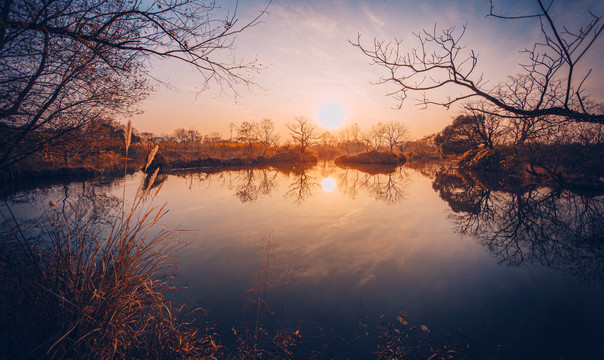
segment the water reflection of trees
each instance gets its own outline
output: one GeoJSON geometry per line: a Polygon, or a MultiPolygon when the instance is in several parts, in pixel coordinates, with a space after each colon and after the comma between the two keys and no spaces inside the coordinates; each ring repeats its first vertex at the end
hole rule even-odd
{"type": "Polygon", "coordinates": [[[190,183],[189,187],[193,189],[193,184],[202,183],[206,189],[215,184],[233,189],[236,197],[243,203],[252,203],[272,194],[281,182],[287,184],[284,197],[291,198],[294,203],[300,204],[313,195],[313,191],[320,187],[319,179],[328,175],[337,179],[339,189],[354,200],[361,191],[369,193],[373,198],[390,204],[394,204],[404,200],[407,194],[408,177],[403,167],[376,167],[357,169],[350,168],[342,169],[327,163],[321,166],[313,167],[301,167],[255,168],[249,167],[237,169],[218,169],[193,173],[182,173],[178,175],[187,179],[190,183]]]}
{"type": "Polygon", "coordinates": [[[443,168],[450,167],[450,165],[443,161],[407,161],[403,166],[408,169],[412,169],[418,172],[426,178],[433,179],[441,172],[443,168]]]}
{"type": "Polygon", "coordinates": [[[43,229],[40,225],[49,219],[49,200],[65,218],[71,220],[80,227],[92,230],[96,227],[112,224],[120,214],[122,203],[120,198],[112,194],[111,189],[118,183],[100,184],[89,181],[78,183],[72,183],[14,193],[6,197],[6,203],[2,202],[1,208],[2,216],[0,226],[4,231],[16,227],[15,220],[9,215],[12,210],[17,213],[18,228],[36,238],[43,229]]]}
{"type": "Polygon", "coordinates": [[[346,169],[342,172],[338,174],[338,182],[343,192],[354,200],[358,195],[359,191],[366,191],[377,200],[383,201],[389,204],[395,204],[405,199],[408,180],[403,167],[398,167],[393,170],[389,169],[385,172],[381,173],[376,171],[369,172],[365,172],[355,169],[346,169]]]}
{"type": "Polygon", "coordinates": [[[238,172],[233,180],[236,184],[236,195],[242,203],[253,202],[257,201],[260,196],[266,196],[271,194],[277,183],[276,180],[277,172],[272,172],[266,169],[256,169],[250,168],[245,170],[238,172]]]}
{"type": "Polygon", "coordinates": [[[246,167],[247,168],[231,169],[218,168],[195,172],[181,173],[177,176],[184,177],[189,183],[189,189],[191,189],[196,185],[203,184],[205,188],[209,188],[213,185],[226,186],[230,189],[234,189],[235,195],[242,203],[250,203],[258,201],[262,196],[269,196],[278,185],[277,178],[279,172],[271,169],[246,167]]]}
{"type": "Polygon", "coordinates": [[[604,198],[600,196],[585,196],[570,191],[535,187],[493,190],[476,179],[448,170],[438,174],[433,185],[443,199],[448,202],[454,213],[451,217],[459,233],[472,235],[504,264],[514,266],[536,263],[604,285],[604,198]]]}
{"type": "Polygon", "coordinates": [[[288,190],[285,196],[288,197],[293,198],[294,203],[300,204],[307,198],[312,195],[312,189],[318,187],[319,185],[315,180],[317,179],[309,175],[304,171],[300,171],[300,172],[292,174],[294,181],[289,184],[288,190]]]}
{"type": "Polygon", "coordinates": [[[241,169],[233,169],[227,170],[223,169],[215,172],[204,172],[181,174],[181,176],[188,178],[191,183],[190,187],[192,188],[193,183],[202,183],[208,188],[213,184],[217,183],[223,186],[227,185],[234,190],[236,197],[243,203],[252,203],[257,201],[263,197],[270,196],[278,186],[280,175],[293,180],[288,186],[288,190],[284,195],[293,199],[294,203],[300,203],[310,196],[312,196],[312,189],[318,186],[316,178],[308,174],[308,169],[304,168],[256,168],[249,167],[241,169]]]}

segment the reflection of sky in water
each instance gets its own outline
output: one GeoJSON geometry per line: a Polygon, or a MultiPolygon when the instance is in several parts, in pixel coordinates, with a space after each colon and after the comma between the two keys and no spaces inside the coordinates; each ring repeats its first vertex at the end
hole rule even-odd
{"type": "MultiPolygon", "coordinates": [[[[311,322],[342,329],[350,326],[355,316],[367,315],[376,320],[382,314],[394,318],[399,311],[406,310],[411,321],[425,324],[432,329],[462,329],[477,340],[486,340],[492,346],[501,344],[526,356],[541,356],[549,351],[574,354],[580,349],[595,351],[596,337],[601,334],[604,311],[600,305],[604,298],[602,291],[581,285],[577,280],[540,266],[505,267],[471,236],[461,237],[455,233],[448,206],[432,188],[432,181],[409,169],[399,169],[391,174],[370,175],[354,170],[346,170],[330,167],[318,167],[302,175],[261,170],[224,172],[210,175],[169,175],[156,202],[168,202],[169,213],[162,223],[181,229],[180,237],[187,245],[178,253],[179,282],[188,286],[175,294],[178,299],[198,303],[210,310],[210,316],[227,328],[242,315],[241,301],[255,285],[252,274],[261,269],[267,257],[265,249],[268,241],[271,245],[269,255],[271,287],[266,298],[270,306],[281,311],[292,323],[311,322]],[[559,344],[552,350],[551,343],[559,344]]],[[[58,191],[49,193],[40,202],[47,203],[47,198],[60,196],[58,191]]],[[[121,196],[121,186],[111,189],[117,196],[121,196]]],[[[135,192],[136,186],[131,181],[127,192],[135,192]]]]}

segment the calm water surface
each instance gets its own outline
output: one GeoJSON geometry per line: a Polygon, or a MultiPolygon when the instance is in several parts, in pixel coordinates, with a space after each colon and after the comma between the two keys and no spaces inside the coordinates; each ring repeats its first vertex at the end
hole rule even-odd
{"type": "MultiPolygon", "coordinates": [[[[445,333],[460,330],[479,356],[498,356],[504,358],[596,358],[601,354],[599,344],[604,332],[604,198],[543,189],[508,190],[459,175],[448,169],[426,168],[420,170],[401,167],[387,174],[369,170],[342,169],[328,163],[304,170],[244,169],[209,173],[199,172],[165,176],[156,203],[167,202],[168,213],[161,223],[180,229],[179,236],[185,245],[178,253],[178,284],[184,288],[173,293],[176,300],[201,306],[208,311],[208,318],[215,323],[226,345],[238,330],[255,325],[257,318],[269,332],[277,328],[299,330],[308,346],[318,346],[317,357],[372,358],[375,345],[371,332],[381,319],[395,319],[403,311],[410,324],[426,325],[434,339],[446,339],[445,333]]],[[[79,207],[100,216],[118,210],[124,184],[119,181],[111,183],[72,183],[13,195],[13,209],[24,222],[42,216],[44,205],[52,198],[61,206],[79,207]]],[[[143,176],[139,174],[126,178],[127,198],[131,198],[143,176]]]]}

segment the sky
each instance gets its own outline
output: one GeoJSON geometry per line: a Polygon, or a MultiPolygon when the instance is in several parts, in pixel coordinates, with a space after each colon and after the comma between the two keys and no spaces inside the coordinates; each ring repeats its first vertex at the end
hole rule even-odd
{"type": "MultiPolygon", "coordinates": [[[[196,129],[203,133],[218,132],[227,138],[229,134],[229,123],[239,124],[244,121],[259,121],[266,118],[271,119],[283,138],[287,137],[286,125],[301,115],[311,120],[320,132],[328,130],[336,133],[339,129],[328,129],[319,123],[319,114],[327,103],[336,106],[344,128],[358,123],[363,131],[380,122],[399,121],[408,127],[411,138],[419,138],[439,131],[459,113],[457,106],[447,110],[434,106],[424,109],[416,104],[422,93],[412,93],[401,108],[397,110],[398,101],[387,94],[397,89],[391,85],[375,85],[386,70],[371,64],[369,58],[349,43],[360,35],[361,43],[371,44],[374,38],[388,41],[398,39],[412,44],[413,34],[426,29],[455,27],[460,30],[467,23],[467,29],[462,42],[465,51],[474,50],[478,55],[478,71],[492,84],[505,80],[506,76],[522,73],[521,63],[525,58],[521,52],[540,38],[539,24],[533,20],[503,20],[486,17],[490,8],[489,0],[428,0],[318,1],[274,0],[268,7],[268,12],[262,16],[261,23],[239,35],[232,50],[233,57],[245,60],[257,59],[263,68],[252,80],[258,85],[250,87],[237,86],[237,96],[216,86],[201,92],[201,77],[186,64],[156,60],[152,62],[151,74],[170,86],[157,85],[155,91],[142,105],[143,113],[132,119],[135,128],[160,134],[167,134],[180,127],[196,129]]],[[[552,6],[552,15],[572,25],[588,18],[588,9],[597,14],[604,12],[604,4],[598,0],[558,1],[552,6]]],[[[600,81],[604,67],[603,44],[600,38],[584,61],[594,69],[586,90],[601,97],[604,93],[604,84],[600,81]]],[[[508,15],[535,13],[536,1],[494,1],[496,11],[508,15]]],[[[238,7],[240,21],[250,20],[266,7],[267,0],[240,0],[238,7]]],[[[435,96],[456,95],[458,89],[446,88],[435,96]]],[[[233,9],[233,1],[217,1],[221,7],[233,9]]]]}

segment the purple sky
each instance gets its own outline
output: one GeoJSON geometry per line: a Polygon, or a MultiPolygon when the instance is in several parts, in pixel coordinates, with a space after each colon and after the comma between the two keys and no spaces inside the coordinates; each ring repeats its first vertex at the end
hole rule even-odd
{"type": "MultiPolygon", "coordinates": [[[[413,32],[434,28],[435,23],[440,28],[469,26],[463,41],[466,51],[473,50],[479,54],[478,68],[493,85],[511,75],[522,73],[519,63],[524,59],[520,51],[531,46],[540,35],[538,22],[534,20],[507,21],[484,17],[489,11],[489,2],[481,0],[463,1],[397,1],[385,0],[363,1],[286,1],[274,0],[258,26],[247,30],[237,38],[233,56],[243,59],[257,59],[264,68],[253,80],[260,85],[250,88],[240,87],[237,99],[231,93],[221,94],[217,85],[199,94],[200,76],[185,64],[154,60],[152,74],[171,85],[167,87],[160,85],[143,105],[144,113],[132,119],[136,129],[168,134],[178,127],[195,128],[204,134],[216,131],[227,137],[229,122],[239,124],[243,121],[258,121],[264,118],[272,119],[278,131],[286,134],[285,123],[290,122],[297,116],[304,116],[316,122],[321,131],[327,130],[318,124],[317,113],[323,104],[339,103],[344,110],[344,128],[357,122],[364,130],[379,122],[400,121],[407,125],[414,139],[441,130],[459,111],[454,108],[446,111],[436,106],[423,110],[415,104],[421,93],[412,94],[401,110],[395,110],[398,101],[385,95],[396,88],[384,85],[373,85],[384,73],[383,69],[369,65],[369,59],[348,43],[360,34],[368,45],[373,39],[413,41],[413,32]]],[[[587,1],[556,1],[551,14],[571,27],[588,18],[587,9],[599,15],[604,11],[604,2],[587,1]]],[[[602,101],[604,85],[601,81],[604,67],[603,44],[600,38],[594,45],[581,70],[594,69],[586,89],[602,101]]],[[[496,10],[506,14],[525,14],[535,12],[536,1],[495,1],[496,10]]],[[[266,6],[266,2],[259,0],[240,1],[238,13],[242,21],[253,18],[266,6]]],[[[453,88],[444,90],[441,96],[454,95],[458,92],[453,88]]],[[[229,2],[223,2],[222,6],[229,7],[229,2]]]]}

